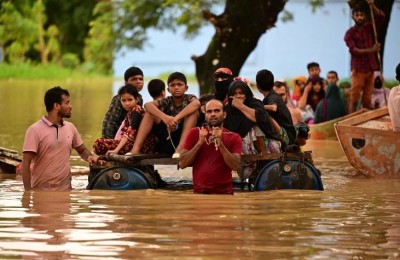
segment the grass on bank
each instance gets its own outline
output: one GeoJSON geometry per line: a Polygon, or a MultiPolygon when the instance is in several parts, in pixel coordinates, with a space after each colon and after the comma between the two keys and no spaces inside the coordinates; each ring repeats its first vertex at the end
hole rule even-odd
{"type": "Polygon", "coordinates": [[[0,65],[0,79],[6,80],[13,79],[56,79],[58,80],[74,78],[84,78],[103,77],[108,78],[113,77],[110,75],[105,75],[97,73],[90,73],[74,69],[67,68],[52,64],[44,65],[17,64],[13,65],[2,63],[0,65]]]}
{"type": "MultiPolygon", "coordinates": [[[[72,69],[53,64],[43,65],[33,65],[25,63],[12,65],[4,63],[0,63],[0,80],[19,79],[24,79],[28,80],[35,79],[43,79],[56,80],[73,79],[100,78],[105,78],[109,79],[114,77],[111,75],[107,75],[98,73],[83,71],[85,70],[72,69]]],[[[389,88],[399,85],[398,81],[394,79],[385,79],[385,86],[389,88]]],[[[186,74],[188,82],[197,82],[195,75],[186,74]]],[[[166,81],[170,73],[171,72],[164,72],[157,77],[166,81]]],[[[291,88],[291,78],[285,79],[291,88]]]]}

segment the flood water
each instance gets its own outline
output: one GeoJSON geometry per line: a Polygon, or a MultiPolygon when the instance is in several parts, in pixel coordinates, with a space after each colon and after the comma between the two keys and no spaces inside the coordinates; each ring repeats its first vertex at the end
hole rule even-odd
{"type": "MultiPolygon", "coordinates": [[[[400,258],[400,180],[370,180],[358,174],[348,162],[337,141],[310,141],[304,150],[312,150],[316,166],[321,170],[325,191],[280,190],[261,192],[236,192],[234,196],[212,195],[194,195],[190,189],[191,175],[190,169],[178,170],[172,166],[156,166],[165,180],[178,189],[166,189],[133,191],[85,190],[88,176],[78,175],[73,177],[73,192],[24,192],[21,178],[12,174],[0,174],[0,259],[224,259],[396,259],[400,258]]],[[[101,122],[112,95],[111,82],[16,82],[2,81],[0,85],[0,140],[0,146],[21,151],[26,128],[44,114],[43,95],[45,90],[55,85],[60,85],[70,90],[73,108],[71,121],[75,123],[88,148],[101,133],[101,122]]]]}

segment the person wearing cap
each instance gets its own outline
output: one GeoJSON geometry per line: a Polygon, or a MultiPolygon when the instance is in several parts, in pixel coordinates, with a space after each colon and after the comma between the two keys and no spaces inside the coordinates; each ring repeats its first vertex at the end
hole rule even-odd
{"type": "MultiPolygon", "coordinates": [[[[365,108],[372,109],[371,99],[374,87],[374,71],[379,71],[379,66],[375,56],[380,50],[380,44],[374,41],[373,34],[373,25],[371,21],[367,21],[367,12],[368,6],[362,6],[361,4],[352,7],[352,17],[355,23],[345,34],[344,40],[349,49],[351,56],[351,72],[352,70],[351,81],[352,88],[350,113],[356,111],[360,96],[362,99],[362,106],[365,108]]],[[[368,0],[368,3],[373,11],[376,25],[378,26],[383,23],[385,16],[384,12],[376,7],[373,0],[368,0]]]]}
{"type": "MultiPolygon", "coordinates": [[[[107,112],[106,113],[102,125],[102,138],[112,139],[114,138],[121,124],[124,120],[127,114],[127,112],[123,107],[120,101],[119,95],[117,93],[112,99],[107,112]]],[[[125,84],[129,84],[134,85],[138,92],[139,92],[143,89],[144,82],[143,73],[141,69],[137,67],[130,67],[125,71],[124,76],[125,84]]],[[[143,105],[143,101],[142,97],[139,93],[138,99],[138,105],[141,106],[143,105]]]]}
{"type": "Polygon", "coordinates": [[[218,68],[214,73],[214,80],[215,84],[214,95],[216,99],[222,101],[226,105],[228,101],[227,96],[229,86],[232,82],[234,77],[232,71],[228,68],[218,68]]]}
{"type": "MultiPolygon", "coordinates": [[[[397,132],[400,132],[400,85],[397,86],[392,88],[389,95],[388,104],[389,113],[392,125],[393,130],[397,132]]],[[[396,68],[396,78],[400,83],[400,63],[399,63],[396,68]]]]}

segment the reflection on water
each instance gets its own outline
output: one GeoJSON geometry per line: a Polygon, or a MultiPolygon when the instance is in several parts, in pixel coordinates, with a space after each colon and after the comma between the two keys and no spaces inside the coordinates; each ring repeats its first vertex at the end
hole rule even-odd
{"type": "MultiPolygon", "coordinates": [[[[399,258],[400,238],[400,207],[399,196],[400,180],[372,180],[362,177],[351,167],[336,141],[310,141],[305,149],[313,151],[315,164],[321,170],[325,191],[282,190],[263,192],[236,192],[235,196],[213,195],[194,195],[190,189],[191,177],[190,169],[177,171],[173,166],[158,166],[159,172],[171,184],[168,189],[132,191],[86,191],[87,175],[73,176],[73,192],[24,192],[21,179],[12,174],[0,174],[0,259],[18,258],[37,259],[106,259],[129,259],[133,258],[160,259],[183,258],[200,259],[243,258],[260,259],[316,258],[331,259],[344,259],[399,258]]],[[[21,151],[24,134],[27,126],[38,119],[43,114],[42,93],[36,94],[30,87],[14,85],[14,89],[5,89],[0,85],[0,108],[4,111],[27,111],[16,113],[0,113],[0,145],[21,151]],[[4,93],[11,96],[5,98],[4,93]]],[[[107,86],[89,85],[71,86],[73,111],[72,117],[88,146],[99,135],[102,118],[112,95],[107,86]]],[[[42,92],[49,87],[37,88],[42,92]]]]}
{"type": "Polygon", "coordinates": [[[68,120],[74,123],[80,132],[85,143],[91,146],[95,139],[101,135],[101,123],[110,101],[112,97],[111,80],[94,80],[89,79],[80,81],[69,80],[60,82],[58,81],[34,81],[22,80],[8,81],[0,80],[0,108],[3,113],[0,113],[0,146],[19,151],[22,151],[22,146],[26,129],[33,123],[40,119],[42,115],[46,114],[43,98],[46,91],[50,88],[58,85],[69,90],[71,96],[72,112],[72,117],[68,120]]]}
{"type": "Polygon", "coordinates": [[[241,259],[246,258],[324,258],[331,259],[356,258],[361,259],[398,257],[398,249],[400,245],[400,206],[398,200],[399,182],[377,181],[362,179],[353,180],[336,175],[325,179],[326,186],[335,188],[323,192],[287,190],[245,193],[238,192],[234,196],[212,195],[195,195],[188,191],[155,190],[139,191],[79,191],[54,193],[36,192],[29,193],[6,191],[7,187],[2,187],[0,213],[0,258],[9,258],[17,256],[40,258],[65,259],[90,257],[129,258],[145,258],[149,259],[178,257],[189,258],[199,257],[220,259],[224,257],[241,259]],[[340,190],[335,183],[340,182],[340,190]]]}

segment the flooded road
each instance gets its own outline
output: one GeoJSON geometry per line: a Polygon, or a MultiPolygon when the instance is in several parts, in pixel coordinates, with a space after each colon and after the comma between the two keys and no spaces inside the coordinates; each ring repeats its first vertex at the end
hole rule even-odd
{"type": "Polygon", "coordinates": [[[73,192],[24,192],[20,179],[10,174],[2,174],[0,182],[0,258],[91,259],[95,258],[126,259],[134,258],[147,259],[219,259],[223,258],[282,259],[292,258],[319,259],[366,259],[399,258],[400,238],[400,223],[399,180],[373,180],[362,177],[350,166],[335,142],[320,141],[315,145],[328,148],[320,148],[314,158],[316,166],[321,170],[325,191],[281,190],[258,192],[246,192],[236,191],[234,196],[220,195],[194,195],[190,189],[191,177],[190,169],[178,170],[173,166],[157,166],[163,178],[176,189],[145,190],[135,191],[86,190],[87,176],[83,175],[73,176],[73,192]]]}
{"type": "MultiPolygon", "coordinates": [[[[191,187],[191,169],[178,170],[173,166],[155,166],[169,185],[166,189],[132,191],[86,190],[87,175],[74,175],[72,185],[74,190],[70,192],[24,192],[21,178],[12,174],[0,174],[0,259],[224,259],[400,259],[400,180],[377,180],[367,179],[357,173],[347,160],[336,141],[310,141],[304,149],[313,151],[315,165],[321,170],[325,191],[281,190],[258,192],[247,192],[235,191],[235,196],[221,195],[193,195],[191,187]]],[[[0,109],[14,111],[20,106],[34,107],[30,113],[19,114],[7,119],[7,113],[0,114],[4,123],[0,124],[0,145],[21,151],[24,134],[27,126],[38,119],[43,112],[42,94],[34,96],[29,88],[16,86],[8,94],[15,96],[0,101],[0,109]]],[[[96,93],[96,100],[89,99],[86,90],[72,89],[73,119],[88,146],[98,137],[104,108],[99,105],[107,106],[112,94],[96,93]],[[92,109],[82,109],[84,100],[86,105],[92,109]]]]}

